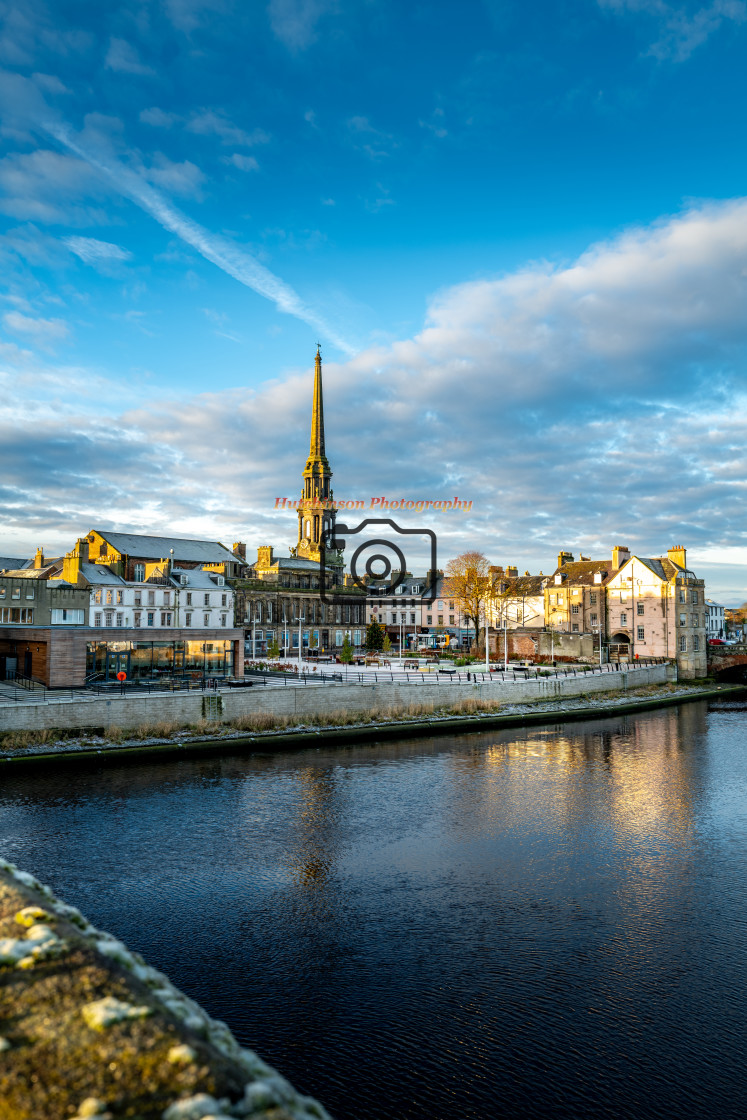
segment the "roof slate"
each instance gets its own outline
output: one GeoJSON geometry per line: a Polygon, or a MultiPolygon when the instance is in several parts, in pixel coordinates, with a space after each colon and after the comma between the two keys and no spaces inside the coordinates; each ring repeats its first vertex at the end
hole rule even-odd
{"type": "Polygon", "coordinates": [[[183,561],[192,562],[212,563],[237,562],[237,556],[219,542],[200,540],[130,534],[94,529],[104,540],[119,552],[132,557],[141,557],[151,560],[168,559],[173,548],[175,562],[183,561]]]}
{"type": "Polygon", "coordinates": [[[18,570],[24,568],[30,561],[22,558],[4,557],[0,557],[0,571],[7,569],[12,570],[18,570]]]}

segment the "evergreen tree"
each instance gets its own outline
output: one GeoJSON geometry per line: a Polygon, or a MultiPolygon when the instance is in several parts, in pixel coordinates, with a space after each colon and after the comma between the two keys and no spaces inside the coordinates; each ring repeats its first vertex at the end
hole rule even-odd
{"type": "Polygon", "coordinates": [[[392,650],[392,644],[389,635],[385,632],[383,637],[382,650],[385,654],[389,655],[392,650]]]}
{"type": "Polygon", "coordinates": [[[354,651],[348,634],[346,634],[344,640],[340,655],[340,659],[343,664],[351,664],[353,660],[354,651]]]}
{"type": "Polygon", "coordinates": [[[273,659],[279,658],[280,653],[280,649],[277,640],[273,640],[269,646],[268,645],[267,654],[268,658],[273,659]]]}
{"type": "Polygon", "coordinates": [[[385,633],[381,625],[375,620],[368,625],[366,632],[366,639],[365,646],[368,651],[379,651],[383,648],[385,633]]]}

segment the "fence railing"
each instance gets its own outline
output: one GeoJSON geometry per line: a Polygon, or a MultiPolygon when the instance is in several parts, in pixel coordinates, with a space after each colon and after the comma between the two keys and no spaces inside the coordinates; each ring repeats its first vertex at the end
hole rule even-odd
{"type": "Polygon", "coordinates": [[[325,684],[402,682],[423,684],[512,682],[541,679],[585,678],[623,671],[634,672],[648,667],[668,663],[666,658],[650,658],[628,663],[611,663],[583,668],[577,666],[549,669],[543,667],[495,669],[488,673],[483,670],[458,670],[446,669],[419,671],[359,671],[293,674],[269,670],[246,670],[246,679],[230,678],[172,678],[153,681],[91,681],[77,688],[49,688],[36,680],[32,689],[19,684],[17,679],[0,683],[0,702],[34,702],[73,699],[79,700],[104,695],[113,697],[137,694],[188,691],[215,692],[226,689],[251,687],[270,683],[290,687],[325,684]]]}

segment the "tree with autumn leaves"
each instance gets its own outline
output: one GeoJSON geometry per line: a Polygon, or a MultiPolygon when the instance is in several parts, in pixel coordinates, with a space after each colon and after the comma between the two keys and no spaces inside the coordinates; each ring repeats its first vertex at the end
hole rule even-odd
{"type": "Polygon", "coordinates": [[[442,593],[444,597],[458,601],[463,617],[475,627],[476,643],[479,647],[481,634],[484,629],[482,624],[494,594],[489,560],[482,553],[475,551],[468,551],[449,561],[445,569],[442,593]]]}

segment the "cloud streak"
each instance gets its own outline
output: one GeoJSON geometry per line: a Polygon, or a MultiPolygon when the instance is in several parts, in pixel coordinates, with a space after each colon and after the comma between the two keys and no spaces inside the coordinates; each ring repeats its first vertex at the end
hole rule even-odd
{"type": "Polygon", "coordinates": [[[209,231],[178,210],[158,191],[124,165],[95,155],[77,143],[66,128],[54,122],[42,125],[59,143],[113,183],[120,192],[147,213],[165,229],[188,244],[207,260],[242,284],[275,304],[279,311],[293,316],[311,327],[345,355],[352,356],[356,350],[287,284],[245,251],[226,239],[209,231]]]}

